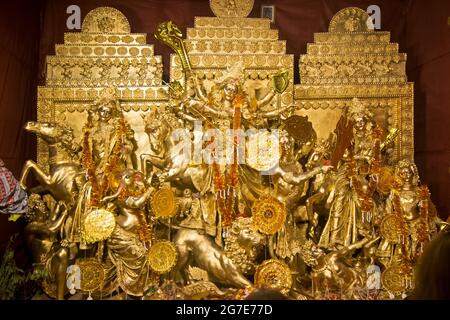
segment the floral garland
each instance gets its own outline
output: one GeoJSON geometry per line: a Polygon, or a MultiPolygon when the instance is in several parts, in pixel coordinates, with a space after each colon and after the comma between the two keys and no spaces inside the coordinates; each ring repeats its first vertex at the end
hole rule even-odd
{"type": "Polygon", "coordinates": [[[219,212],[222,217],[222,226],[226,228],[231,226],[236,217],[236,213],[234,209],[237,192],[239,178],[238,171],[238,160],[237,162],[239,139],[238,131],[241,125],[241,115],[242,107],[245,97],[239,94],[233,100],[234,113],[233,122],[233,162],[230,166],[230,170],[227,176],[223,177],[220,172],[220,166],[215,160],[213,164],[214,180],[215,191],[219,193],[217,200],[219,212]]]}
{"type": "Polygon", "coordinates": [[[418,233],[417,238],[418,236],[418,241],[422,243],[422,245],[426,243],[430,240],[428,219],[429,217],[429,200],[430,194],[429,190],[427,186],[421,186],[418,191],[420,200],[420,212],[418,233]]]}

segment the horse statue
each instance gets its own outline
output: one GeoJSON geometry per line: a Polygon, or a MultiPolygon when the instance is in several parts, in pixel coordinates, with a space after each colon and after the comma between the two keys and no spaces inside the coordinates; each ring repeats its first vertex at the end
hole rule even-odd
{"type": "Polygon", "coordinates": [[[192,143],[190,132],[186,131],[175,115],[169,112],[161,111],[155,111],[144,117],[145,131],[149,138],[151,153],[141,155],[141,168],[147,177],[154,173],[158,173],[160,178],[164,178],[164,181],[171,182],[177,187],[182,189],[191,188],[203,193],[208,192],[212,179],[212,171],[209,165],[207,168],[200,165],[192,165],[191,157],[192,143]],[[184,148],[188,148],[190,152],[186,152],[184,148]]]}
{"type": "Polygon", "coordinates": [[[29,173],[33,172],[42,189],[49,192],[57,202],[62,201],[68,206],[74,203],[76,199],[75,193],[77,189],[76,178],[83,177],[80,175],[82,168],[76,158],[77,147],[73,142],[73,133],[72,129],[54,123],[44,122],[36,122],[30,121],[25,125],[24,129],[35,134],[46,142],[48,146],[48,154],[49,174],[34,161],[28,160],[24,165],[20,179],[20,185],[24,190],[28,190],[26,183],[29,173]]]}

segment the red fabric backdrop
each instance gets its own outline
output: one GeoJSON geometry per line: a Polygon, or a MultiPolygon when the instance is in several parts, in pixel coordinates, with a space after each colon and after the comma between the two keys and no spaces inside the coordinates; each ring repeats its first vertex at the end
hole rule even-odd
{"type": "MultiPolygon", "coordinates": [[[[287,52],[296,56],[305,53],[307,42],[313,42],[313,32],[325,32],[333,15],[344,7],[355,6],[365,9],[374,3],[381,8],[381,30],[391,31],[391,41],[400,43],[400,51],[408,54],[407,71],[409,80],[415,82],[415,142],[416,158],[422,181],[430,186],[433,199],[442,217],[449,215],[450,195],[449,185],[450,169],[450,137],[449,133],[450,103],[449,79],[447,75],[450,70],[450,1],[400,0],[256,0],[251,16],[259,17],[262,4],[276,5],[276,21],[273,27],[280,30],[280,39],[287,40],[287,52]]],[[[68,31],[66,25],[66,7],[76,3],[81,9],[82,19],[91,9],[101,6],[112,6],[123,12],[130,22],[133,32],[148,33],[148,42],[155,44],[155,53],[163,56],[165,68],[164,77],[168,79],[169,56],[170,50],[156,41],[152,36],[157,24],[166,20],[172,20],[184,30],[194,24],[194,16],[213,16],[207,0],[64,0],[31,1],[17,0],[10,4],[1,4],[0,35],[0,156],[17,176],[25,160],[34,156],[35,140],[21,129],[25,121],[35,119],[37,83],[45,85],[45,56],[54,53],[54,44],[63,43],[63,34],[68,31]]],[[[0,242],[14,229],[11,223],[6,223],[4,217],[0,217],[0,242]]]]}

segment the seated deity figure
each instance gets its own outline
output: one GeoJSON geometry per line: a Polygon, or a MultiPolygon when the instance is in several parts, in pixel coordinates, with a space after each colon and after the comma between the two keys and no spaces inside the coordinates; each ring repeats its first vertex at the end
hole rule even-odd
{"type": "Polygon", "coordinates": [[[379,165],[379,150],[380,134],[373,119],[372,113],[358,100],[354,99],[349,110],[349,119],[353,125],[353,137],[351,146],[345,152],[336,172],[334,186],[328,220],[320,237],[319,246],[329,248],[336,246],[347,246],[358,241],[363,230],[374,232],[372,223],[379,214],[378,203],[372,199],[377,186],[377,169],[379,165]]]}
{"type": "Polygon", "coordinates": [[[445,225],[437,215],[435,208],[430,199],[429,191],[426,186],[420,185],[418,171],[416,165],[409,160],[405,159],[398,162],[395,168],[395,182],[386,201],[385,209],[385,213],[380,226],[382,239],[377,251],[378,259],[387,266],[393,263],[415,263],[421,254],[425,245],[437,232],[438,226],[445,225]]]}

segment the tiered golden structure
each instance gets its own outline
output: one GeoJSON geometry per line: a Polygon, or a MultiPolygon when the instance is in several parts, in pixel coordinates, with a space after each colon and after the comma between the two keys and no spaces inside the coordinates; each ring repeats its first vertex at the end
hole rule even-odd
{"type": "MultiPolygon", "coordinates": [[[[92,279],[77,289],[76,278],[69,289],[100,297],[121,289],[129,295],[169,299],[203,297],[241,298],[255,287],[274,287],[298,299],[331,298],[354,299],[400,297],[412,290],[412,270],[423,247],[441,223],[436,216],[426,187],[419,185],[417,169],[413,163],[413,84],[407,81],[405,71],[406,55],[398,53],[398,44],[390,42],[389,32],[372,31],[368,15],[359,8],[345,8],[333,16],[328,33],[316,33],[314,42],[299,60],[300,84],[294,84],[294,59],[267,19],[246,18],[254,5],[250,0],[230,1],[210,0],[215,17],[195,17],[195,28],[188,28],[185,40],[172,22],[161,23],[155,35],[175,50],[170,60],[170,85],[162,84],[162,58],[155,55],[144,34],[133,33],[125,16],[116,9],[108,7],[95,8],[85,18],[81,32],[65,33],[64,44],[56,45],[56,55],[47,57],[47,85],[38,88],[38,122],[29,122],[25,129],[38,135],[38,163],[27,161],[20,183],[26,189],[27,175],[33,170],[41,185],[30,197],[30,223],[25,232],[36,261],[42,264],[51,276],[42,283],[49,296],[62,299],[65,294],[66,270],[81,269],[81,279],[92,279]],[[280,129],[280,153],[276,168],[267,172],[250,164],[198,164],[173,151],[176,144],[172,134],[191,127],[194,121],[203,121],[211,128],[230,129],[280,129]],[[369,288],[366,284],[378,269],[378,284],[369,288]],[[51,194],[53,202],[38,194],[43,189],[51,194]],[[351,257],[356,249],[362,249],[357,258],[351,257]],[[336,161],[332,172],[329,159],[336,161]]],[[[236,155],[238,136],[232,135],[233,149],[236,155]]]]}
{"type": "MultiPolygon", "coordinates": [[[[162,57],[154,55],[153,45],[147,44],[147,34],[132,33],[129,23],[125,16],[115,8],[102,7],[89,12],[83,22],[81,32],[69,32],[64,35],[64,44],[56,45],[56,55],[47,57],[46,85],[38,88],[38,121],[47,121],[70,125],[74,130],[74,135],[80,138],[82,128],[87,116],[87,111],[95,101],[101,98],[106,89],[115,88],[108,93],[120,101],[120,106],[133,126],[139,141],[143,140],[143,121],[139,114],[147,111],[156,106],[166,106],[168,102],[168,87],[162,84],[162,57]]],[[[47,156],[47,150],[45,144],[39,143],[38,150],[39,163],[45,167],[47,156]]],[[[146,147],[143,142],[139,147],[139,153],[145,153],[146,147]]]]}
{"type": "MultiPolygon", "coordinates": [[[[242,62],[245,72],[246,84],[250,95],[257,98],[266,94],[264,90],[270,81],[270,76],[281,69],[288,69],[290,82],[288,89],[281,95],[280,100],[282,107],[293,103],[293,72],[294,60],[293,55],[286,54],[286,42],[278,39],[278,31],[270,28],[270,19],[235,17],[218,17],[196,17],[194,28],[188,28],[186,37],[184,41],[194,72],[204,81],[207,88],[211,87],[213,82],[223,76],[226,70],[237,63],[242,62]]],[[[184,82],[184,75],[178,55],[171,55],[171,80],[184,82]]]]}
{"type": "Polygon", "coordinates": [[[407,81],[405,68],[406,60],[406,54],[398,52],[398,43],[390,43],[390,32],[374,31],[367,22],[369,18],[364,10],[357,8],[346,8],[337,13],[330,23],[329,32],[323,33],[314,33],[314,43],[307,45],[307,54],[301,55],[298,66],[300,73],[300,84],[295,86],[295,105],[301,110],[301,114],[308,115],[318,133],[323,138],[327,138],[327,134],[334,129],[343,108],[350,105],[351,100],[356,97],[365,103],[375,115],[378,124],[382,126],[386,134],[391,128],[398,128],[400,132],[395,142],[391,155],[393,161],[397,161],[403,158],[413,159],[414,150],[413,111],[413,83],[407,81]]]}

